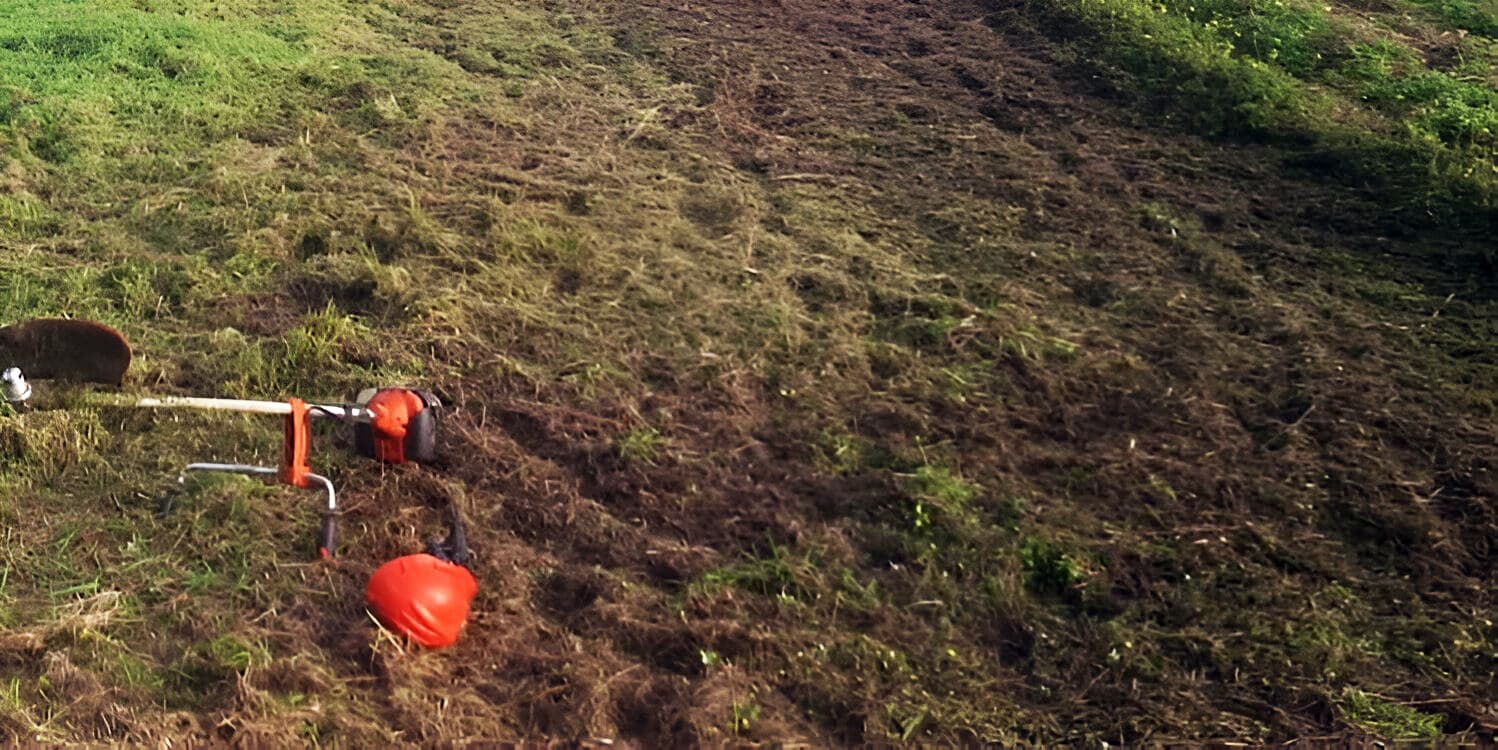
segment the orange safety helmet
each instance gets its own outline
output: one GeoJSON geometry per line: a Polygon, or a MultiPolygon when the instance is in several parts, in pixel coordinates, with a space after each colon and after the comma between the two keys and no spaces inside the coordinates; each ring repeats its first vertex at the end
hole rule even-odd
{"type": "Polygon", "coordinates": [[[467,620],[471,601],[477,592],[477,581],[466,567],[425,553],[408,555],[385,563],[371,577],[366,594],[367,601],[381,622],[427,648],[443,648],[456,642],[467,620]]]}
{"type": "Polygon", "coordinates": [[[429,648],[443,648],[456,643],[468,619],[471,602],[478,589],[477,580],[465,565],[469,558],[462,521],[454,507],[452,531],[446,541],[432,545],[428,553],[407,555],[385,563],[371,577],[366,592],[366,600],[376,617],[386,626],[429,648]]]}

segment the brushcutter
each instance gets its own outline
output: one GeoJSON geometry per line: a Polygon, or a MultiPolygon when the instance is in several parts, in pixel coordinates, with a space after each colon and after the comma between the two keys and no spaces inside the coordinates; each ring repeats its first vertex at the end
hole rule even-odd
{"type": "MultiPolygon", "coordinates": [[[[336,550],[337,493],[331,480],[310,470],[311,419],[328,418],[352,425],[355,453],[384,463],[429,462],[435,460],[439,398],[428,392],[403,387],[365,389],[352,403],[340,405],[309,404],[298,398],[276,401],[183,397],[125,399],[98,394],[90,402],[138,408],[180,408],[282,416],[284,422],[282,459],[278,467],[217,463],[190,463],[178,477],[179,486],[191,472],[225,472],[252,475],[303,488],[321,487],[327,498],[318,538],[319,556],[331,560],[336,550]]],[[[427,648],[441,648],[456,642],[465,624],[479,584],[467,567],[469,552],[461,516],[453,505],[449,536],[424,553],[407,555],[385,563],[372,574],[366,590],[366,604],[382,623],[427,648]]],[[[0,372],[0,398],[17,410],[27,409],[34,391],[26,376],[121,386],[133,354],[123,335],[100,323],[48,318],[0,328],[0,366],[10,365],[0,372]]],[[[170,511],[171,494],[162,508],[170,511]]]]}
{"type": "MultiPolygon", "coordinates": [[[[177,480],[182,485],[190,472],[224,472],[256,476],[302,488],[321,489],[327,494],[317,545],[320,556],[330,560],[336,550],[337,493],[330,479],[312,472],[308,461],[311,450],[311,419],[326,418],[352,425],[354,453],[385,463],[432,462],[436,457],[437,418],[441,400],[427,391],[389,387],[365,389],[352,403],[340,405],[309,404],[298,398],[276,401],[186,397],[141,398],[133,400],[96,394],[90,403],[139,408],[174,408],[283,416],[283,457],[278,467],[206,462],[188,464],[177,480]]],[[[95,322],[45,318],[0,328],[0,362],[17,363],[0,373],[0,394],[13,408],[24,409],[34,393],[26,375],[52,379],[120,385],[133,355],[127,342],[117,331],[95,322]]],[[[163,513],[171,509],[170,494],[162,506],[163,513]]]]}
{"type": "MultiPolygon", "coordinates": [[[[308,462],[311,450],[311,421],[314,417],[332,419],[353,425],[355,454],[393,465],[407,462],[430,463],[436,456],[437,411],[441,408],[440,400],[429,392],[404,388],[365,389],[351,405],[317,405],[293,397],[284,402],[272,401],[186,397],[142,398],[126,405],[141,408],[176,408],[283,416],[282,458],[278,467],[215,463],[192,463],[179,475],[178,484],[184,483],[188,472],[224,472],[258,476],[301,488],[322,487],[327,495],[317,542],[318,556],[331,560],[336,550],[336,492],[330,479],[312,472],[308,462]]],[[[170,511],[170,496],[162,510],[170,511]]]]}

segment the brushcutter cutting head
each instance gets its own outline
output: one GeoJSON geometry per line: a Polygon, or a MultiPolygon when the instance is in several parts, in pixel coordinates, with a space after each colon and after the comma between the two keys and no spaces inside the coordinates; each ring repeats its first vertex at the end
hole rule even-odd
{"type": "Polygon", "coordinates": [[[0,395],[6,403],[13,405],[23,404],[31,398],[32,389],[21,370],[15,367],[11,367],[0,373],[0,395]]]}
{"type": "Polygon", "coordinates": [[[126,340],[118,331],[97,322],[66,319],[37,319],[0,328],[0,367],[16,367],[32,378],[97,383],[115,386],[121,385],[132,358],[132,351],[126,340]]]}

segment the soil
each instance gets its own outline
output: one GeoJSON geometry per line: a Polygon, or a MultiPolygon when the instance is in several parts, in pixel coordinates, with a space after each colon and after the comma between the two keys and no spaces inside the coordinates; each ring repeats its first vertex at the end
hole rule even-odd
{"type": "MultiPolygon", "coordinates": [[[[1465,316],[1493,301],[1492,275],[1471,273],[1471,239],[1388,223],[1374,194],[1343,186],[1282,147],[1199,139],[1118,104],[1108,81],[1068,61],[1066,38],[1032,28],[1021,4],[891,1],[644,2],[597,7],[619,41],[691,89],[699,106],[672,122],[705,153],[721,153],[766,200],[806,185],[824,186],[866,239],[918,227],[912,260],[949,300],[1017,300],[1090,353],[1059,365],[1014,355],[991,362],[1003,390],[960,405],[899,380],[899,368],[839,374],[813,399],[788,403],[770,383],[684,377],[664,367],[651,392],[579,408],[573,388],[493,383],[497,404],[458,398],[456,453],[484,458],[450,468],[468,492],[505,500],[476,514],[485,591],[453,679],[485,673],[480,696],[526,736],[606,737],[642,746],[761,742],[866,745],[899,733],[909,688],[849,665],[797,675],[800,652],[859,635],[915,655],[929,637],[981,655],[986,682],[911,680],[921,691],[958,690],[917,728],[940,741],[1080,741],[1349,739],[1335,700],[1338,665],[1446,713],[1448,731],[1494,731],[1492,657],[1452,658],[1433,670],[1411,666],[1469,617],[1492,612],[1495,464],[1493,403],[1442,377],[1451,356],[1434,309],[1387,316],[1351,295],[1347,280],[1416,282],[1451,293],[1465,316]],[[878,534],[881,509],[902,501],[905,485],[890,471],[831,472],[814,448],[831,415],[839,415],[870,445],[935,444],[967,477],[1032,498],[1030,512],[1093,554],[1097,572],[1086,593],[1062,592],[1055,621],[996,611],[976,618],[922,610],[903,555],[878,534]],[[794,584],[781,580],[762,593],[692,594],[704,574],[784,548],[816,549],[824,562],[884,587],[900,605],[813,621],[774,602],[794,584]],[[1368,623],[1405,634],[1409,652],[1365,642],[1382,657],[1320,653],[1323,664],[1296,664],[1264,634],[1242,631],[1308,618],[1329,586],[1354,589],[1368,623]],[[646,463],[622,459],[613,440],[644,415],[668,415],[674,451],[646,463]],[[1110,669],[1100,632],[1123,620],[1154,651],[1130,668],[1110,669]],[[1007,221],[1023,241],[1007,250],[983,243],[983,228],[1007,221]],[[755,719],[724,728],[724,717],[753,701],[755,719]],[[532,564],[550,571],[526,582],[532,564]]],[[[791,282],[810,309],[866,297],[873,315],[912,310],[912,297],[881,301],[876,287],[809,273],[791,282]]],[[[710,233],[731,229],[735,215],[708,200],[681,210],[710,233]]],[[[937,337],[926,356],[955,358],[963,342],[937,337]]]]}
{"type": "MultiPolygon", "coordinates": [[[[481,588],[465,638],[449,651],[416,655],[367,636],[359,562],[329,573],[330,596],[278,615],[332,657],[333,673],[296,661],[243,678],[219,715],[184,717],[202,733],[250,745],[290,741],[253,692],[352,690],[373,707],[354,743],[553,739],[562,744],[628,746],[1214,742],[1357,741],[1339,697],[1354,687],[1445,716],[1445,731],[1490,738],[1498,728],[1492,630],[1498,451],[1489,313],[1498,290],[1471,235],[1391,223],[1374,192],[1345,184],[1290,147],[1199,138],[1128,106],[1106,76],[1078,63],[1064,31],[1035,28],[1021,4],[959,0],[641,0],[573,4],[609,29],[619,46],[687,92],[682,102],[630,127],[560,112],[554,142],[528,141],[479,116],[446,122],[413,148],[413,177],[438,221],[465,222],[480,194],[554,203],[581,225],[606,221],[612,172],[577,155],[605,141],[689,180],[693,153],[732,172],[666,208],[692,226],[700,262],[605,271],[557,256],[544,304],[562,307],[608,283],[664,309],[654,347],[616,331],[638,384],[589,392],[586,360],[556,379],[534,379],[493,361],[566,361],[557,337],[519,309],[476,324],[488,348],[432,340],[436,390],[449,405],[442,465],[341,478],[360,560],[381,561],[425,546],[450,501],[467,515],[481,588]],[[795,336],[750,343],[736,326],[694,315],[771,316],[781,298],[795,301],[795,336]],[[711,272],[722,286],[776,284],[738,307],[720,304],[696,283],[711,272]],[[941,462],[978,491],[911,489],[941,462]],[[1399,301],[1407,285],[1447,299],[1440,310],[1399,301]],[[923,502],[950,525],[929,533],[910,513],[923,502]],[[754,346],[730,368],[708,347],[754,346]],[[721,248],[747,242],[742,259],[721,248]]],[[[379,314],[374,285],[333,280],[287,290],[289,300],[349,295],[379,314]]],[[[403,226],[388,247],[443,244],[403,226]]],[[[258,315],[267,331],[290,323],[258,315]]]]}

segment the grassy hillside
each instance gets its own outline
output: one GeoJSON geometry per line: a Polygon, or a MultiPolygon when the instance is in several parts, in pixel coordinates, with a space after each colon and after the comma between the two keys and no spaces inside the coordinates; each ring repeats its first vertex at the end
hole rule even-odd
{"type": "Polygon", "coordinates": [[[1491,222],[1498,171],[1494,165],[1498,130],[1498,94],[1494,88],[1494,65],[1498,50],[1495,9],[1478,4],[1423,5],[1407,3],[1371,11],[1360,6],[1285,2],[1162,3],[1097,1],[1041,4],[1053,23],[1071,26],[1087,65],[1116,80],[1127,97],[1194,131],[1310,145],[1329,162],[1320,166],[1351,182],[1373,185],[1386,196],[1392,213],[1433,215],[1440,221],[1491,222]]]}
{"type": "Polygon", "coordinates": [[[0,564],[0,725],[18,741],[371,746],[550,739],[598,744],[1023,744],[1485,738],[1498,731],[1493,549],[1498,539],[1494,244],[1496,9],[1464,0],[1345,4],[1104,0],[605,3],[590,0],[30,2],[0,8],[0,321],[66,314],[115,324],[139,349],[127,392],[340,400],[372,384],[425,384],[450,403],[439,466],[380,467],[347,457],[335,433],[320,436],[313,463],[340,484],[344,557],[314,562],[315,501],[304,493],[233,478],[195,480],[169,517],[155,511],[188,460],[276,461],[280,425],[265,419],[103,409],[39,382],[41,410],[0,416],[0,508],[10,540],[0,564]],[[481,590],[464,640],[440,653],[413,649],[371,623],[361,593],[372,569],[436,536],[450,501],[468,515],[481,590]]]}

